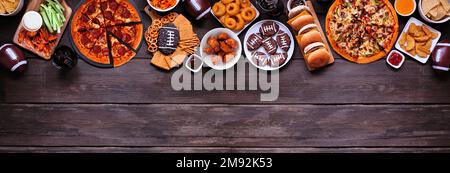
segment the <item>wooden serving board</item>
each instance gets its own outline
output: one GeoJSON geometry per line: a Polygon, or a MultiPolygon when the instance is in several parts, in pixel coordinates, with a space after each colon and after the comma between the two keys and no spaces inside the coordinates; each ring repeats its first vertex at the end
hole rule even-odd
{"type": "MultiPolygon", "coordinates": [[[[314,7],[311,1],[307,0],[309,1],[306,1],[306,6],[310,8],[311,12],[312,17],[313,16],[315,23],[318,27],[321,35],[322,41],[325,45],[330,54],[331,57],[328,63],[329,64],[335,63],[334,62],[334,57],[332,53],[332,51],[328,42],[326,38],[327,38],[322,27],[321,26],[320,22],[314,9],[314,7]]],[[[317,70],[315,69],[317,68],[313,68],[308,65],[308,63],[305,63],[309,71],[317,70]]],[[[304,58],[306,58],[304,53],[303,51],[300,51],[302,54],[304,58]]],[[[300,49],[302,50],[302,48],[300,49]]]]}
{"type": "MultiPolygon", "coordinates": [[[[66,20],[63,25],[61,29],[61,33],[56,34],[58,38],[57,38],[55,46],[54,47],[53,46],[51,51],[50,56],[45,56],[41,53],[36,51],[33,49],[29,48],[23,44],[19,43],[18,39],[19,33],[23,28],[22,21],[19,25],[15,33],[13,40],[13,42],[23,48],[32,52],[40,57],[45,58],[43,59],[49,60],[51,57],[60,40],[63,35],[72,13],[72,9],[68,6],[65,0],[58,0],[65,9],[65,14],[66,20]]],[[[40,6],[45,0],[30,0],[26,9],[26,12],[31,11],[38,11],[40,6]]],[[[42,27],[46,27],[44,23],[42,27]]]]}

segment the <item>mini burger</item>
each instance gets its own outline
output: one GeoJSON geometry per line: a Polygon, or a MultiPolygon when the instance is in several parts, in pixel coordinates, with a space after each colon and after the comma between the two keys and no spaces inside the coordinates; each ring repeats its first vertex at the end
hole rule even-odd
{"type": "Polygon", "coordinates": [[[304,54],[306,62],[310,68],[319,68],[324,66],[327,65],[331,57],[324,44],[320,42],[317,42],[310,44],[305,48],[304,53],[304,54]]]}
{"type": "MultiPolygon", "coordinates": [[[[298,31],[305,26],[305,25],[314,23],[314,19],[313,17],[307,8],[303,8],[296,16],[292,18],[287,22],[294,30],[298,31]]],[[[301,7],[300,5],[299,7],[301,7]]]]}
{"type": "Polygon", "coordinates": [[[301,28],[296,37],[299,44],[302,49],[305,49],[305,47],[312,43],[317,42],[323,42],[321,35],[317,28],[317,25],[313,24],[308,24],[301,28]]]}

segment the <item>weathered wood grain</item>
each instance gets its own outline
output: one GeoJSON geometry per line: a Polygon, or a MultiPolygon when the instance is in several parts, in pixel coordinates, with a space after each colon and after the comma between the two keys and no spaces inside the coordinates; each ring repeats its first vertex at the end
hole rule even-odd
{"type": "Polygon", "coordinates": [[[75,153],[356,153],[354,152],[363,153],[450,153],[450,148],[399,148],[360,148],[356,147],[348,148],[276,148],[252,148],[230,147],[0,147],[0,152],[3,153],[75,153]]]}
{"type": "Polygon", "coordinates": [[[206,104],[200,105],[186,104],[170,105],[162,104],[150,105],[140,104],[136,105],[84,104],[0,104],[0,110],[2,117],[0,121],[0,146],[54,146],[58,147],[79,146],[93,147],[134,146],[173,147],[274,147],[278,148],[291,147],[450,147],[450,105],[444,105],[337,105],[212,105],[206,104]]]}
{"type": "MultiPolygon", "coordinates": [[[[260,94],[270,92],[261,90],[253,91],[238,91],[234,90],[224,91],[175,91],[171,85],[171,78],[174,71],[170,73],[158,70],[149,64],[149,60],[141,59],[135,59],[125,66],[114,69],[102,69],[96,68],[82,62],[74,69],[66,74],[60,73],[48,62],[41,60],[31,60],[28,72],[23,76],[18,78],[6,72],[0,73],[0,102],[5,103],[228,103],[232,104],[245,103],[260,103],[260,94]]],[[[305,104],[348,104],[413,103],[437,104],[450,103],[450,92],[447,92],[450,85],[448,77],[437,77],[429,65],[421,65],[413,61],[407,61],[399,71],[395,71],[388,67],[384,61],[380,61],[366,65],[356,65],[343,60],[337,60],[335,64],[319,72],[311,73],[307,71],[303,60],[292,60],[279,74],[280,88],[279,99],[274,103],[305,104]]],[[[248,73],[239,75],[245,75],[248,83],[248,73]]]]}

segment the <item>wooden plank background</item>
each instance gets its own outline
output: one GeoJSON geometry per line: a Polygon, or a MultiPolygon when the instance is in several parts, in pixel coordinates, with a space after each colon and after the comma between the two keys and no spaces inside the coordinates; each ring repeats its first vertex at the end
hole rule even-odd
{"type": "MultiPolygon", "coordinates": [[[[280,98],[273,102],[260,102],[260,94],[269,91],[176,91],[172,89],[170,81],[173,72],[161,71],[150,65],[150,56],[144,43],[136,58],[124,66],[114,69],[102,69],[93,67],[80,60],[76,68],[68,73],[60,73],[47,61],[42,60],[29,53],[29,69],[24,76],[15,76],[2,69],[0,73],[0,152],[450,152],[450,83],[448,75],[436,75],[429,64],[423,65],[409,58],[400,70],[393,70],[382,60],[367,65],[357,65],[340,58],[330,67],[311,73],[307,71],[303,58],[297,48],[292,61],[280,71],[280,98]]],[[[0,42],[10,42],[23,12],[16,17],[1,17],[0,42]]],[[[204,20],[193,22],[196,31],[200,36],[220,25],[211,15],[204,20]]],[[[443,33],[443,38],[448,38],[450,26],[449,22],[441,25],[431,25],[443,33]]],[[[328,5],[315,3],[319,18],[323,22],[328,5]]],[[[67,32],[60,43],[70,45],[67,32]]],[[[146,1],[135,1],[142,12],[146,1]]],[[[409,18],[399,17],[401,29],[409,18]]],[[[144,14],[143,22],[147,27],[151,21],[144,14]]],[[[66,0],[74,8],[79,1],[66,0]]],[[[286,22],[286,15],[279,19],[286,22]]],[[[420,19],[417,11],[414,16],[420,19]]]]}

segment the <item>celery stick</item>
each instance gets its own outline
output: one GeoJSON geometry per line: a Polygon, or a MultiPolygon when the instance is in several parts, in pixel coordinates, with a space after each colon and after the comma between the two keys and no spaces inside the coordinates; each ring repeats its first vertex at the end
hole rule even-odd
{"type": "Polygon", "coordinates": [[[43,19],[44,23],[49,31],[52,33],[53,31],[51,28],[50,23],[47,16],[45,12],[45,10],[41,9],[40,8],[40,13],[43,19]]]}

